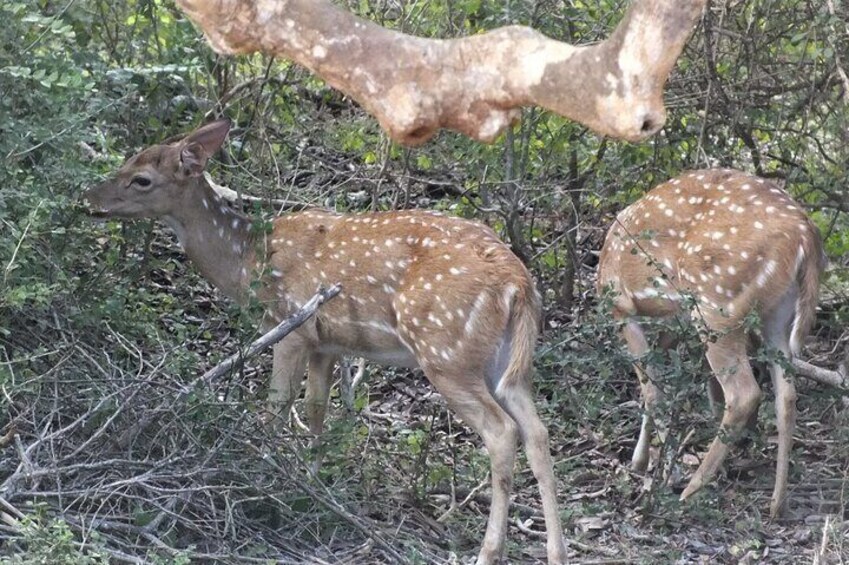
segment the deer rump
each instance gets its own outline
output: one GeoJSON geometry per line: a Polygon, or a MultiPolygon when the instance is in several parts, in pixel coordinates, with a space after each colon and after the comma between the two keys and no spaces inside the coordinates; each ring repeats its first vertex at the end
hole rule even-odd
{"type": "MultiPolygon", "coordinates": [[[[756,416],[762,393],[752,373],[748,358],[750,328],[746,318],[756,313],[762,322],[759,332],[763,344],[782,353],[787,361],[798,354],[814,319],[820,275],[826,264],[819,230],[785,191],[772,182],[737,171],[724,169],[689,172],[660,185],[620,213],[608,233],[600,258],[598,290],[613,290],[613,315],[624,322],[621,332],[636,363],[645,409],[640,435],[632,460],[633,469],[645,471],[648,461],[650,440],[662,391],[651,366],[640,366],[639,359],[651,350],[639,319],[690,315],[713,333],[705,342],[707,358],[725,401],[720,431],[681,496],[683,501],[701,488],[715,474],[744,425],[756,416]]],[[[792,437],[796,415],[796,390],[782,363],[774,359],[768,364],[775,391],[776,421],[779,435],[775,486],[769,513],[775,518],[784,508],[792,437]]],[[[674,342],[666,337],[659,345],[667,348],[674,342]]],[[[712,399],[718,397],[716,387],[711,386],[712,399]]]]}
{"type": "Polygon", "coordinates": [[[747,315],[756,311],[765,324],[777,314],[789,325],[791,352],[797,355],[814,319],[820,276],[826,262],[818,229],[786,192],[773,183],[733,170],[705,170],[686,173],[659,186],[620,213],[609,231],[601,254],[598,285],[601,292],[608,288],[613,291],[614,311],[623,316],[670,317],[684,313],[704,322],[708,329],[721,332],[740,327],[747,315]],[[686,296],[691,296],[695,302],[687,303],[686,296]]]}

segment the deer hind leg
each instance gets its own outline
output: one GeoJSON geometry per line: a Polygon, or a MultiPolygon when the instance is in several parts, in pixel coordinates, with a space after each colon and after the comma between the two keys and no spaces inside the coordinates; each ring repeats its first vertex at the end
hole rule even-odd
{"type": "Polygon", "coordinates": [[[478,565],[496,564],[500,561],[507,529],[509,501],[518,436],[516,424],[491,396],[482,379],[469,379],[468,374],[460,376],[430,369],[425,372],[432,384],[446,399],[449,405],[461,419],[481,436],[490,458],[491,466],[492,495],[489,516],[485,535],[477,561],[478,565]]]}
{"type": "Polygon", "coordinates": [[[560,521],[557,499],[557,487],[554,475],[547,429],[539,417],[534,403],[531,379],[532,366],[528,366],[525,374],[504,375],[511,363],[511,359],[516,353],[516,347],[523,347],[522,343],[515,340],[527,339],[527,336],[514,333],[514,326],[509,324],[499,344],[485,367],[484,374],[486,386],[492,397],[517,425],[520,436],[524,444],[528,462],[537,481],[542,504],[547,536],[547,555],[549,564],[559,564],[566,563],[567,556],[560,521]]]}
{"type": "Polygon", "coordinates": [[[538,415],[534,403],[529,379],[522,379],[517,382],[498,387],[494,395],[497,401],[516,422],[525,447],[528,462],[537,481],[541,496],[547,535],[547,552],[549,564],[557,564],[566,563],[567,557],[561,527],[556,495],[556,484],[550,452],[548,431],[538,415]]]}
{"type": "MultiPolygon", "coordinates": [[[[715,377],[711,375],[706,384],[708,399],[711,412],[717,421],[721,420],[723,413],[724,398],[721,385],[715,377]]],[[[757,428],[757,411],[753,411],[751,416],[745,427],[748,432],[754,434],[757,428]]]]}
{"type": "Polygon", "coordinates": [[[273,363],[268,396],[268,411],[274,422],[279,423],[287,419],[293,403],[300,391],[301,383],[305,373],[310,348],[303,338],[295,333],[288,336],[276,344],[273,349],[273,363]]]}
{"type": "Polygon", "coordinates": [[[681,495],[681,500],[686,500],[706,484],[715,474],[727,455],[731,445],[739,436],[752,414],[757,410],[761,397],[761,392],[751,370],[747,356],[747,339],[742,329],[738,329],[721,336],[715,343],[709,343],[707,347],[707,357],[716,378],[722,387],[725,404],[719,432],[713,441],[704,459],[681,495]]]}
{"type": "Polygon", "coordinates": [[[332,355],[313,353],[310,357],[309,361],[307,383],[304,406],[310,431],[313,436],[311,443],[311,449],[314,455],[310,467],[313,474],[317,474],[320,467],[323,455],[320,451],[321,441],[320,437],[322,433],[327,409],[333,370],[337,358],[332,355]]]}
{"type": "MultiPolygon", "coordinates": [[[[776,421],[778,435],[778,444],[775,483],[770,508],[770,518],[776,518],[785,510],[790,458],[796,419],[796,405],[797,395],[792,375],[788,375],[780,362],[770,361],[769,368],[774,388],[776,421]]],[[[785,294],[777,307],[765,317],[763,331],[766,344],[782,353],[785,359],[789,361],[791,357],[789,342],[789,335],[795,308],[797,289],[793,288],[785,294]]]]}
{"type": "Polygon", "coordinates": [[[711,411],[717,421],[722,417],[723,411],[722,406],[724,403],[724,399],[721,385],[715,377],[711,375],[708,380],[706,386],[708,399],[711,411]]]}
{"type": "MultiPolygon", "coordinates": [[[[651,369],[642,367],[639,363],[635,361],[634,368],[639,380],[644,408],[639,438],[632,457],[631,467],[638,472],[645,472],[648,466],[650,455],[650,445],[655,426],[657,406],[662,397],[662,393],[656,383],[656,378],[651,369]]],[[[639,359],[647,354],[650,350],[645,334],[639,324],[633,321],[627,321],[623,327],[622,333],[630,353],[635,359],[639,359]]]]}

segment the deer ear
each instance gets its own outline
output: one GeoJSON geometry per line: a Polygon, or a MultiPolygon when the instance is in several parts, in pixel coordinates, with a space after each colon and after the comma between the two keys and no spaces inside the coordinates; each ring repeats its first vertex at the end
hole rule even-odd
{"type": "Polygon", "coordinates": [[[201,127],[185,138],[181,143],[180,156],[181,169],[188,176],[201,176],[210,157],[221,148],[231,127],[229,119],[221,119],[201,127]]]}

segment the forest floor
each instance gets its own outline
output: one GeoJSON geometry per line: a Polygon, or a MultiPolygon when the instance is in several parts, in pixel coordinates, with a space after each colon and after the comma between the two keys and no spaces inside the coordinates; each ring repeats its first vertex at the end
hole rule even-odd
{"type": "MultiPolygon", "coordinates": [[[[78,549],[107,556],[111,562],[314,563],[473,563],[485,528],[490,494],[488,459],[479,438],[453,416],[420,373],[368,365],[366,379],[356,388],[351,410],[334,386],[318,477],[308,470],[316,456],[296,416],[291,427],[271,429],[261,421],[261,402],[270,362],[264,355],[211,389],[187,390],[184,385],[246,342],[234,309],[177,263],[174,271],[153,270],[139,285],[182,306],[155,322],[155,339],[163,345],[144,350],[105,320],[101,337],[74,335],[57,319],[16,338],[38,342],[49,334],[58,360],[47,372],[21,385],[9,420],[18,440],[0,447],[0,492],[6,524],[0,524],[0,552],[21,554],[57,541],[49,528],[31,530],[16,524],[68,524],[78,549]],[[174,335],[188,336],[175,345],[174,335]]],[[[668,488],[652,468],[646,475],[632,473],[628,465],[640,422],[637,384],[619,344],[586,331],[594,322],[590,315],[549,314],[537,367],[538,407],[550,433],[561,515],[573,563],[844,563],[849,561],[849,530],[845,500],[849,490],[849,435],[840,397],[799,377],[799,414],[793,452],[787,517],[772,522],[767,518],[775,465],[775,431],[770,386],[766,386],[756,434],[732,451],[721,474],[688,503],[677,502],[683,481],[668,488]]],[[[523,455],[517,461],[505,562],[545,563],[545,537],[537,486],[523,455]]],[[[685,444],[677,458],[684,478],[693,472],[717,428],[700,383],[674,413],[673,438],[685,444]]],[[[806,352],[818,365],[835,367],[837,337],[815,336],[806,352]]],[[[294,413],[304,413],[301,400],[294,413]]]]}
{"type": "MultiPolygon", "coordinates": [[[[769,521],[768,510],[774,480],[775,434],[762,412],[758,431],[770,426],[769,436],[733,450],[720,477],[688,504],[676,500],[686,481],[669,488],[650,471],[646,476],[631,472],[628,463],[638,430],[638,412],[633,401],[612,407],[606,418],[620,418],[612,433],[597,433],[590,421],[577,426],[579,433],[560,433],[573,426],[557,426],[557,408],[549,406],[544,415],[552,430],[551,441],[564,527],[574,563],[842,563],[849,560],[849,525],[845,520],[846,496],[849,492],[849,471],[845,435],[834,429],[844,417],[832,418],[840,403],[812,393],[812,387],[802,382],[790,485],[789,511],[780,520],[769,521]]],[[[411,377],[384,380],[372,377],[369,408],[356,417],[367,426],[390,426],[410,430],[431,423],[427,457],[413,458],[401,437],[375,432],[369,449],[362,459],[345,463],[352,481],[369,473],[370,457],[383,460],[386,476],[382,479],[381,508],[398,505],[394,516],[386,516],[385,532],[415,524],[421,531],[422,546],[434,561],[471,562],[485,525],[490,487],[481,469],[486,464],[478,439],[444,417],[433,416],[437,409],[424,405],[436,396],[422,379],[411,377]],[[479,474],[464,472],[452,489],[416,490],[421,476],[466,457],[478,459],[479,474]],[[452,498],[459,506],[449,510],[452,498]]],[[[544,529],[536,484],[523,457],[517,466],[508,547],[509,563],[545,563],[544,529]]],[[[694,471],[716,425],[707,413],[688,424],[705,430],[704,443],[687,446],[680,460],[686,477],[694,471]]]]}
{"type": "MultiPolygon", "coordinates": [[[[798,376],[799,410],[792,460],[788,510],[780,520],[769,520],[768,511],[775,473],[776,435],[770,383],[764,385],[765,394],[755,432],[733,449],[720,476],[686,504],[677,499],[719,426],[703,400],[691,403],[676,414],[680,426],[672,436],[686,445],[678,448],[678,480],[671,487],[660,476],[665,470],[654,465],[646,475],[632,472],[628,466],[639,428],[638,387],[631,371],[604,380],[603,393],[581,398],[583,387],[600,379],[594,374],[556,373],[544,363],[537,382],[540,412],[549,426],[562,520],[573,562],[587,564],[640,563],[843,563],[849,560],[849,524],[846,520],[846,497],[849,493],[849,443],[840,396],[798,376]],[[607,402],[590,417],[568,403],[607,402]]],[[[400,371],[368,364],[367,379],[357,388],[354,413],[335,392],[330,408],[320,480],[350,514],[366,521],[371,532],[380,532],[384,542],[400,551],[388,556],[372,539],[347,532],[335,548],[332,542],[304,559],[330,563],[393,563],[400,557],[412,563],[473,563],[486,524],[490,492],[488,460],[479,438],[451,415],[439,394],[434,392],[420,372],[400,371]]],[[[517,460],[506,560],[510,563],[545,563],[545,538],[538,491],[523,454],[517,460]]],[[[840,360],[823,339],[811,338],[807,354],[819,365],[834,367],[840,360]]],[[[563,321],[552,341],[576,334],[578,322],[563,321]]],[[[301,469],[304,474],[313,454],[306,451],[301,469]]],[[[302,447],[309,441],[306,433],[295,432],[302,447]]],[[[302,407],[297,404],[293,428],[297,428],[302,407]]],[[[541,348],[556,349],[556,344],[544,343],[541,348]]],[[[603,347],[593,355],[607,355],[603,347]]],[[[703,384],[692,390],[704,392],[703,384]]]]}

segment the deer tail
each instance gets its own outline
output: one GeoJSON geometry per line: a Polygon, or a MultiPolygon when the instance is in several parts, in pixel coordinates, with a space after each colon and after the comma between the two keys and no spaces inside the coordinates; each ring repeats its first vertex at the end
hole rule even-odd
{"type": "Polygon", "coordinates": [[[507,390],[517,385],[528,383],[532,374],[534,352],[538,335],[541,311],[541,303],[540,298],[533,284],[529,279],[527,284],[518,287],[512,285],[507,288],[506,300],[511,293],[513,298],[509,301],[509,313],[508,323],[502,343],[502,347],[508,348],[505,370],[500,374],[494,390],[494,396],[499,397],[507,390]]]}
{"type": "Polygon", "coordinates": [[[804,237],[799,247],[796,260],[796,275],[799,288],[799,294],[796,301],[795,313],[790,336],[790,349],[793,356],[798,356],[804,343],[804,339],[810,330],[814,322],[818,298],[820,277],[827,264],[827,259],[824,253],[821,238],[816,228],[812,226],[815,231],[814,237],[804,237]]]}

